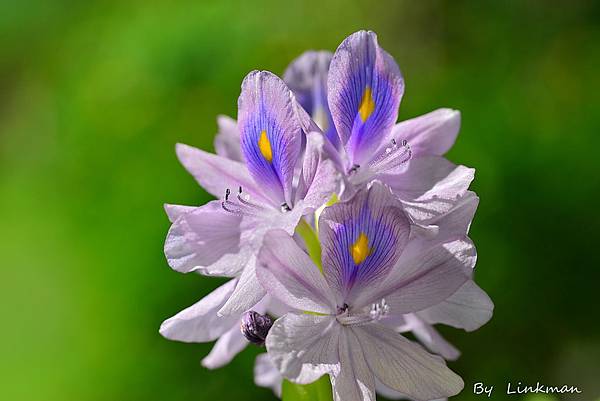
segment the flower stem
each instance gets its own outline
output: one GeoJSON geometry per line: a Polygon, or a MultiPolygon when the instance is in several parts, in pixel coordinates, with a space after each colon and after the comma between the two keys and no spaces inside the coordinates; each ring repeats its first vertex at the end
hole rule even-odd
{"type": "Polygon", "coordinates": [[[307,221],[301,218],[300,222],[296,228],[296,233],[303,239],[310,257],[320,270],[322,273],[321,254],[321,249],[318,237],[316,233],[307,221]]]}
{"type": "Polygon", "coordinates": [[[282,401],[330,401],[333,399],[330,381],[328,376],[325,375],[313,383],[302,385],[296,384],[284,379],[282,389],[282,401]]]}

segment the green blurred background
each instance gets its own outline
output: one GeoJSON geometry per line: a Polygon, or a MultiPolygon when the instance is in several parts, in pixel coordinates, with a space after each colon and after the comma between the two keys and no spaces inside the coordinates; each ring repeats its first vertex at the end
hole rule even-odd
{"type": "Polygon", "coordinates": [[[506,1],[371,1],[237,2],[59,1],[0,0],[0,245],[1,265],[0,399],[6,400],[271,400],[271,391],[253,386],[252,369],[256,349],[250,349],[219,371],[207,371],[198,363],[212,345],[171,343],[157,334],[161,321],[196,301],[223,281],[171,272],[161,252],[168,224],[162,203],[198,204],[210,199],[176,161],[174,143],[182,142],[211,150],[219,112],[235,117],[240,82],[246,73],[257,68],[282,73],[289,61],[306,49],[334,49],[345,36],[364,27],[379,32],[380,42],[397,60],[407,81],[400,116],[403,120],[446,105],[463,112],[462,131],[449,159],[478,168],[474,187],[482,201],[471,232],[479,250],[477,280],[496,302],[494,319],[474,334],[446,328],[442,332],[464,352],[460,360],[450,365],[465,378],[466,388],[457,400],[479,399],[471,393],[474,381],[496,386],[494,399],[503,399],[507,381],[575,385],[584,390],[583,401],[600,397],[599,241],[600,153],[600,2],[506,1]]]}

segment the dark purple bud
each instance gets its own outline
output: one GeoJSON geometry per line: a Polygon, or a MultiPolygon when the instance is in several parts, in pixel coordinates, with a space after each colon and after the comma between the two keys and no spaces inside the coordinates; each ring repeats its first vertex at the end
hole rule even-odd
{"type": "Polygon", "coordinates": [[[273,320],[267,315],[262,315],[254,311],[248,311],[242,315],[241,322],[241,332],[248,341],[252,343],[260,346],[264,345],[265,340],[269,331],[273,324],[273,320]]]}

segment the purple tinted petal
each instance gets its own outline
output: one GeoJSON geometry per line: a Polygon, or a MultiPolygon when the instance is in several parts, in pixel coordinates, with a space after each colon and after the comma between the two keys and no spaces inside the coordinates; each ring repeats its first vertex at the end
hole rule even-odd
{"type": "Polygon", "coordinates": [[[335,313],[335,305],[329,288],[321,273],[308,256],[287,233],[281,230],[273,230],[266,234],[263,243],[259,256],[260,263],[257,268],[257,275],[261,283],[268,293],[282,302],[295,309],[323,313],[335,313]]]}
{"type": "Polygon", "coordinates": [[[233,160],[241,162],[243,161],[240,142],[240,136],[236,120],[224,115],[217,116],[218,132],[215,138],[214,143],[215,150],[218,155],[233,160]]]}
{"type": "Polygon", "coordinates": [[[442,108],[418,117],[404,121],[395,125],[391,131],[386,143],[394,139],[399,142],[403,140],[407,141],[414,157],[429,155],[440,156],[444,154],[451,148],[455,141],[460,128],[460,112],[452,109],[442,108]]]}
{"type": "Polygon", "coordinates": [[[442,302],[456,292],[469,278],[468,272],[473,268],[474,258],[463,255],[468,252],[475,252],[474,246],[469,240],[463,239],[435,245],[430,247],[422,247],[418,241],[412,240],[408,245],[398,261],[385,280],[379,282],[363,293],[358,305],[368,305],[384,298],[390,309],[391,313],[398,314],[417,312],[442,302]],[[417,243],[416,249],[412,249],[415,242],[417,243]]]}
{"type": "Polygon", "coordinates": [[[202,366],[203,366],[209,369],[216,369],[227,365],[239,353],[248,345],[248,343],[242,334],[237,324],[226,333],[220,337],[213,347],[211,351],[202,361],[202,366]]]}
{"type": "Polygon", "coordinates": [[[170,204],[164,204],[164,208],[170,222],[173,223],[181,216],[190,212],[197,208],[194,206],[189,206],[170,204]]]}
{"type": "Polygon", "coordinates": [[[241,135],[241,146],[248,170],[260,188],[276,203],[291,203],[292,197],[292,183],[294,170],[301,150],[301,142],[302,126],[299,120],[293,96],[283,81],[269,72],[253,71],[243,81],[241,94],[238,101],[238,125],[241,135]]]}
{"type": "Polygon", "coordinates": [[[486,293],[471,280],[469,280],[457,291],[451,296],[444,301],[434,306],[419,312],[418,315],[427,322],[431,324],[441,323],[468,331],[472,331],[477,329],[489,321],[493,315],[494,304],[486,293]]]}
{"type": "Polygon", "coordinates": [[[232,327],[236,326],[240,316],[235,316],[227,318],[219,317],[216,312],[221,308],[232,293],[238,280],[233,279],[222,285],[193,305],[183,310],[174,316],[163,322],[160,328],[160,334],[164,337],[173,340],[185,342],[206,342],[213,341],[226,332],[232,327]]]}
{"type": "Polygon", "coordinates": [[[323,375],[339,370],[339,356],[338,347],[341,325],[337,323],[334,316],[328,315],[317,315],[293,313],[289,313],[276,321],[267,336],[266,345],[269,354],[274,364],[283,376],[295,383],[302,384],[311,383],[323,375]]]}
{"type": "Polygon", "coordinates": [[[303,160],[303,164],[296,194],[296,203],[302,201],[302,207],[315,210],[321,206],[331,198],[332,194],[337,193],[339,186],[340,176],[337,172],[333,163],[325,158],[324,151],[324,145],[325,141],[320,133],[311,132],[307,136],[307,144],[303,160]]]}
{"type": "Polygon", "coordinates": [[[257,355],[254,367],[254,381],[257,386],[271,388],[275,395],[281,399],[283,377],[267,353],[257,355]]]}
{"type": "Polygon", "coordinates": [[[404,88],[404,83],[399,69],[393,58],[378,46],[376,34],[369,31],[359,31],[346,38],[338,48],[331,62],[328,78],[328,101],[338,134],[348,153],[351,165],[360,165],[365,163],[380,146],[381,142],[396,121],[400,102],[404,88]]]}
{"type": "Polygon", "coordinates": [[[415,336],[427,349],[436,354],[441,356],[447,360],[456,360],[460,355],[460,351],[441,336],[441,334],[431,325],[426,322],[420,317],[419,313],[415,314],[410,314],[404,315],[412,332],[415,336]]]}
{"type": "Polygon", "coordinates": [[[240,227],[241,217],[224,211],[220,201],[211,201],[205,205],[195,208],[179,216],[172,225],[167,235],[164,250],[169,264],[174,270],[185,273],[198,270],[204,274],[213,275],[234,276],[238,274],[243,261],[234,264],[234,259],[241,257],[240,252],[241,231],[240,227]]]}
{"type": "Polygon", "coordinates": [[[338,294],[338,306],[351,302],[365,288],[384,277],[394,265],[408,240],[410,225],[400,206],[387,187],[377,182],[368,190],[359,191],[349,202],[335,204],[325,209],[319,221],[321,243],[323,247],[323,267],[325,276],[330,285],[338,294]]]}
{"type": "Polygon", "coordinates": [[[419,345],[406,339],[389,328],[378,324],[371,324],[353,328],[358,338],[369,367],[379,381],[388,387],[418,400],[431,400],[454,395],[460,392],[464,385],[463,380],[448,368],[442,358],[429,354],[419,345]]]}
{"type": "Polygon", "coordinates": [[[228,188],[235,191],[241,185],[245,192],[252,196],[253,199],[265,204],[267,201],[262,192],[256,185],[244,164],[219,156],[201,150],[184,144],[176,144],[176,153],[181,163],[186,169],[206,191],[219,198],[222,198],[228,188]]]}
{"type": "Polygon", "coordinates": [[[252,256],[248,262],[241,275],[233,292],[228,300],[218,312],[220,316],[238,315],[250,309],[260,301],[266,294],[259,282],[256,276],[256,257],[252,256]]]}
{"type": "Polygon", "coordinates": [[[327,79],[329,67],[333,54],[327,51],[307,51],[293,61],[286,70],[284,76],[284,80],[289,87],[294,93],[299,103],[311,116],[334,146],[339,146],[339,139],[327,102],[327,79]]]}
{"type": "Polygon", "coordinates": [[[440,215],[451,210],[465,193],[474,177],[475,170],[461,165],[455,165],[442,157],[436,156],[425,156],[411,160],[406,171],[400,174],[389,174],[378,176],[381,180],[391,187],[394,193],[405,203],[407,211],[415,221],[422,222],[440,215]]]}
{"type": "Polygon", "coordinates": [[[340,369],[331,376],[334,401],[360,400],[363,401],[376,401],[375,388],[375,377],[368,364],[358,338],[358,334],[352,329],[342,329],[340,333],[339,346],[340,369]]]}

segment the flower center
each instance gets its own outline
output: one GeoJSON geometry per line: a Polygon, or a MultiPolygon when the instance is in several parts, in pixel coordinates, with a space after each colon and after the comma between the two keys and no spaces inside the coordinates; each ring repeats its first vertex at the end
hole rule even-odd
{"type": "Polygon", "coordinates": [[[390,309],[385,300],[386,299],[381,299],[381,301],[359,311],[355,311],[351,312],[351,307],[347,304],[344,303],[342,307],[338,306],[337,311],[336,320],[341,324],[345,326],[358,326],[370,323],[382,319],[388,315],[390,309]]]}

